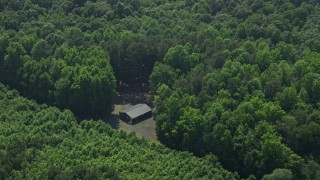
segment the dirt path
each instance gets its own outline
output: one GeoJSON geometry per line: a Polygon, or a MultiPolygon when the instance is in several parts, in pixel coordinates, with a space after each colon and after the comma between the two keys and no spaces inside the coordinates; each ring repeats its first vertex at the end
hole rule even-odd
{"type": "Polygon", "coordinates": [[[152,109],[153,107],[151,99],[151,96],[146,93],[131,93],[125,92],[127,93],[122,93],[117,96],[114,107],[114,111],[105,119],[106,122],[110,124],[113,128],[126,131],[127,132],[136,132],[137,135],[153,141],[158,142],[155,129],[156,125],[154,120],[153,117],[147,119],[136,123],[132,125],[125,122],[121,120],[119,120],[117,116],[119,112],[120,111],[127,108],[139,103],[144,103],[148,104],[152,109]]]}

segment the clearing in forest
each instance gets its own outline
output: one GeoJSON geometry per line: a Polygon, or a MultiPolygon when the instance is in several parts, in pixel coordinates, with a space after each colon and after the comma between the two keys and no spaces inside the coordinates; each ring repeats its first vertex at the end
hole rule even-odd
{"type": "Polygon", "coordinates": [[[113,112],[105,119],[107,123],[109,123],[114,129],[123,130],[127,132],[135,132],[137,135],[153,141],[158,142],[155,129],[156,127],[155,122],[153,117],[137,122],[133,124],[130,124],[124,121],[120,120],[117,116],[120,111],[130,107],[136,104],[143,103],[147,104],[148,105],[152,108],[153,108],[151,97],[148,93],[136,92],[121,92],[117,95],[116,99],[113,112]]]}

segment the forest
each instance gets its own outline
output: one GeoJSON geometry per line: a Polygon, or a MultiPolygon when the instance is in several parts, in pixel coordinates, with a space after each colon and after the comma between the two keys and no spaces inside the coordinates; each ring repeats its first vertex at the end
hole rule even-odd
{"type": "Polygon", "coordinates": [[[62,111],[57,108],[41,105],[20,96],[16,90],[10,90],[0,83],[0,129],[1,133],[0,138],[0,178],[10,177],[14,179],[104,179],[173,179],[177,178],[182,179],[236,179],[237,175],[230,172],[222,168],[216,156],[212,155],[208,155],[203,158],[198,158],[187,152],[180,152],[171,150],[163,145],[152,143],[144,139],[138,138],[134,133],[128,134],[122,131],[113,130],[110,126],[101,121],[88,120],[84,120],[78,123],[74,114],[69,110],[62,111]]]}
{"type": "Polygon", "coordinates": [[[0,179],[17,178],[64,179],[68,177],[75,179],[263,179],[320,179],[320,6],[318,0],[232,0],[228,1],[214,0],[25,0],[0,0],[0,121],[0,179]],[[152,95],[156,109],[155,116],[157,136],[161,144],[155,144],[132,134],[114,130],[98,119],[112,112],[115,95],[123,85],[130,89],[147,89],[152,95]]]}

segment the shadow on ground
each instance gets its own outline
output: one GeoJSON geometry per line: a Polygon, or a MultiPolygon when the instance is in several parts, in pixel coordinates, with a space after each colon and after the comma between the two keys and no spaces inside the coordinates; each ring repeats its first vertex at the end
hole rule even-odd
{"type": "Polygon", "coordinates": [[[152,100],[150,95],[146,93],[140,93],[126,92],[122,92],[116,97],[115,102],[115,104],[123,104],[121,105],[129,104],[134,105],[140,103],[144,103],[148,105],[152,108],[153,108],[152,100]]]}
{"type": "MultiPolygon", "coordinates": [[[[145,93],[138,93],[122,92],[121,94],[119,93],[115,99],[114,105],[114,109],[112,113],[104,119],[107,123],[111,125],[114,129],[119,129],[119,125],[120,123],[118,117],[118,113],[122,110],[130,107],[136,104],[143,103],[147,104],[148,105],[152,108],[153,108],[151,97],[149,94],[145,93]]],[[[134,124],[138,124],[138,123],[148,119],[150,118],[145,118],[134,123],[134,124]]]]}
{"type": "Polygon", "coordinates": [[[115,129],[119,129],[119,120],[116,114],[111,114],[105,118],[103,118],[104,121],[108,123],[111,127],[115,129]]]}
{"type": "Polygon", "coordinates": [[[153,109],[154,109],[151,96],[147,92],[127,91],[123,91],[122,89],[116,97],[114,103],[114,108],[112,113],[106,116],[90,117],[78,117],[78,121],[80,122],[85,119],[91,119],[102,120],[107,123],[113,128],[119,130],[123,130],[127,132],[136,132],[137,136],[144,137],[156,143],[160,143],[157,138],[156,133],[156,124],[153,117],[147,117],[143,119],[136,121],[133,125],[126,122],[118,119],[118,113],[122,110],[128,108],[132,106],[140,103],[144,103],[148,105],[153,109]]]}
{"type": "Polygon", "coordinates": [[[118,119],[118,113],[122,110],[130,107],[136,104],[140,103],[144,103],[148,105],[152,108],[153,108],[151,97],[148,93],[144,93],[121,92],[120,92],[118,96],[116,97],[114,105],[114,109],[112,113],[108,116],[102,119],[107,123],[110,124],[112,128],[120,130],[123,130],[127,132],[135,132],[138,136],[142,137],[142,136],[153,141],[158,142],[155,130],[156,125],[154,120],[153,117],[148,117],[144,119],[134,122],[134,124],[130,124],[124,121],[118,119]]]}

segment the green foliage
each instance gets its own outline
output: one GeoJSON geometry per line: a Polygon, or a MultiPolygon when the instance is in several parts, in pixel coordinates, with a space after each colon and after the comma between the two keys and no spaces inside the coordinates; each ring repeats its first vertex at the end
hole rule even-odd
{"type": "MultiPolygon", "coordinates": [[[[224,1],[218,0],[131,0],[95,0],[91,1],[83,0],[20,0],[0,1],[0,81],[19,90],[23,96],[34,99],[38,102],[69,109],[78,115],[91,117],[107,114],[111,111],[116,84],[121,88],[140,89],[148,87],[155,100],[157,131],[159,140],[169,147],[181,150],[187,150],[199,156],[216,155],[223,166],[238,173],[241,177],[260,178],[276,169],[281,169],[280,174],[289,174],[287,170],[291,171],[294,179],[313,179],[317,174],[306,171],[306,167],[317,169],[317,164],[305,164],[304,160],[312,159],[319,163],[320,87],[320,27],[318,22],[320,18],[320,7],[318,1],[312,0],[303,1],[255,0],[224,1]]],[[[72,176],[82,178],[98,175],[104,177],[100,166],[82,165],[75,164],[67,168],[50,166],[50,176],[72,176]]],[[[169,170],[159,170],[160,177],[173,178],[162,174],[169,172],[179,177],[180,171],[170,166],[169,170]]],[[[12,154],[8,157],[13,159],[9,164],[19,169],[21,157],[12,154]]],[[[187,180],[192,178],[194,174],[200,174],[205,171],[189,169],[189,173],[183,172],[187,180]]],[[[207,177],[213,179],[227,179],[231,175],[212,174],[207,177]]],[[[21,139],[20,144],[14,144],[10,147],[13,151],[27,145],[21,139]]],[[[131,169],[131,166],[108,167],[111,178],[113,169],[131,169]]],[[[137,171],[133,179],[141,179],[145,178],[137,171]]],[[[46,146],[47,155],[53,150],[46,146]]],[[[33,145],[41,146],[43,139],[33,145]]],[[[53,139],[53,143],[60,143],[60,139],[53,139]]],[[[1,169],[0,173],[7,173],[6,169],[1,169]]],[[[39,165],[31,170],[41,169],[39,165]]],[[[76,153],[69,157],[82,155],[76,153]]],[[[25,153],[35,154],[31,150],[25,153]]],[[[271,174],[264,177],[275,177],[271,174]]],[[[11,119],[8,115],[3,119],[11,119]]]]}
{"type": "Polygon", "coordinates": [[[319,179],[320,169],[320,165],[317,163],[313,161],[309,161],[303,168],[302,172],[304,176],[305,179],[319,179]]]}
{"type": "Polygon", "coordinates": [[[174,69],[171,68],[171,67],[161,63],[156,63],[154,67],[151,76],[150,74],[149,86],[151,93],[155,94],[157,90],[157,87],[161,86],[159,85],[161,84],[165,84],[169,86],[172,86],[175,79],[176,79],[176,75],[174,69]]]}
{"type": "Polygon", "coordinates": [[[303,34],[304,30],[298,28],[307,25],[302,22],[305,17],[315,20],[308,15],[316,16],[317,3],[314,9],[304,3],[296,4],[290,2],[280,3],[272,1],[264,2],[260,1],[232,3],[221,3],[217,1],[185,1],[186,6],[191,9],[193,13],[204,15],[209,13],[213,14],[211,22],[217,30],[212,35],[204,30],[195,38],[190,41],[195,44],[190,47],[187,42],[183,45],[177,45],[170,48],[164,57],[162,63],[171,67],[177,71],[176,79],[173,83],[166,81],[155,80],[154,76],[160,73],[156,66],[150,82],[157,109],[156,117],[157,123],[157,133],[160,141],[170,147],[191,151],[200,156],[210,153],[217,155],[223,166],[246,177],[252,174],[259,178],[275,169],[284,168],[291,172],[290,178],[303,178],[302,168],[304,164],[302,157],[312,156],[319,160],[318,144],[316,140],[319,122],[317,113],[319,106],[318,87],[319,71],[318,54],[299,41],[299,34],[303,34]],[[194,52],[199,53],[202,65],[196,66],[188,65],[188,56],[194,52]],[[180,121],[188,118],[182,113],[192,105],[197,116],[187,121],[180,121]],[[192,136],[190,123],[199,119],[195,126],[203,129],[192,136]],[[187,146],[183,146],[185,134],[190,139],[194,139],[194,143],[187,146]],[[189,104],[185,102],[186,97],[196,97],[197,102],[189,104]],[[211,12],[208,12],[207,6],[211,7],[211,12]],[[167,89],[161,84],[168,84],[167,89]],[[204,34],[209,38],[203,39],[204,34]],[[198,40],[202,42],[197,44],[198,40]]]}
{"type": "Polygon", "coordinates": [[[285,88],[282,92],[279,92],[276,96],[276,98],[279,102],[282,108],[283,109],[288,112],[293,109],[296,104],[298,100],[298,95],[296,89],[297,88],[291,87],[287,87],[289,88],[285,88]]]}
{"type": "MultiPolygon", "coordinates": [[[[78,124],[75,117],[69,110],[61,111],[55,108],[44,105],[39,105],[18,95],[17,91],[10,90],[0,83],[0,176],[5,179],[9,178],[18,179],[32,179],[36,178],[43,179],[172,179],[176,178],[183,179],[211,179],[215,177],[220,177],[223,179],[236,179],[235,175],[223,169],[219,164],[216,157],[212,155],[205,158],[199,158],[194,156],[190,153],[171,150],[161,145],[139,138],[133,133],[128,134],[123,131],[118,131],[114,130],[108,125],[101,121],[85,120],[78,124]]],[[[190,108],[189,113],[193,112],[190,108]]]]}
{"type": "Polygon", "coordinates": [[[287,169],[275,169],[271,174],[265,175],[263,176],[262,180],[291,180],[293,179],[293,175],[291,171],[287,169]]]}
{"type": "Polygon", "coordinates": [[[182,73],[186,73],[191,70],[194,66],[198,64],[200,60],[200,55],[196,53],[192,53],[191,47],[188,45],[183,46],[179,45],[176,46],[171,48],[170,48],[164,57],[164,63],[168,64],[172,68],[180,70],[182,73]]]}
{"type": "Polygon", "coordinates": [[[57,48],[54,56],[49,56],[50,48],[46,40],[40,40],[31,48],[31,57],[27,55],[25,49],[20,43],[14,42],[10,43],[7,48],[7,53],[4,58],[1,69],[1,73],[2,81],[18,88],[25,95],[38,101],[56,105],[62,108],[68,108],[78,115],[84,116],[93,115],[102,115],[111,112],[113,99],[115,92],[115,87],[116,81],[109,60],[108,54],[99,47],[93,46],[87,49],[73,47],[72,49],[64,45],[57,48]]]}
{"type": "Polygon", "coordinates": [[[48,44],[45,40],[41,39],[43,40],[41,40],[34,45],[31,50],[31,54],[35,59],[46,58],[49,54],[50,52],[50,48],[48,44]]]}

